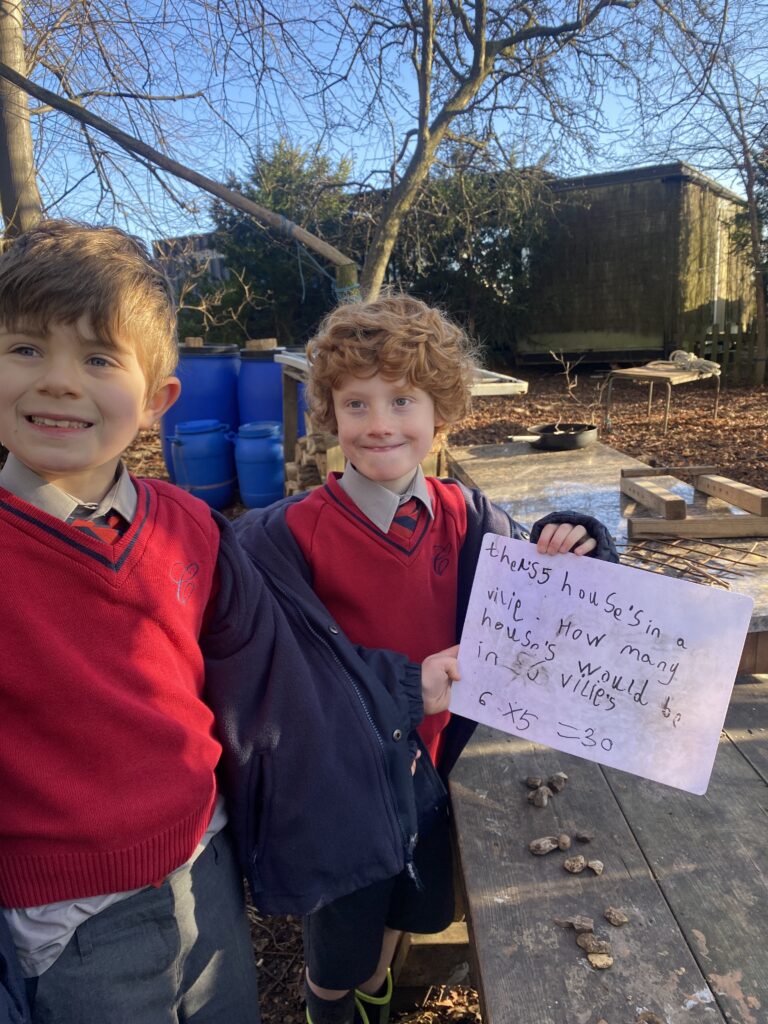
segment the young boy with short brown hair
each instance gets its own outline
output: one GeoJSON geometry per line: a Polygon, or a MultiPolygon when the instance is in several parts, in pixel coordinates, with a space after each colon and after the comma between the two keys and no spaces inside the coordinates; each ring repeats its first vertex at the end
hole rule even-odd
{"type": "Polygon", "coordinates": [[[10,452],[0,474],[0,534],[2,538],[2,618],[6,638],[0,692],[2,801],[0,805],[0,900],[28,985],[33,1021],[170,1022],[182,1015],[205,1021],[259,1022],[258,997],[240,874],[231,850],[214,774],[221,748],[202,694],[204,675],[199,639],[214,591],[221,532],[206,506],[165,482],[132,479],[120,458],[139,431],[154,425],[178,396],[174,307],[166,278],[138,241],[114,228],[94,228],[65,221],[44,221],[8,246],[0,259],[0,439],[10,452]]]}

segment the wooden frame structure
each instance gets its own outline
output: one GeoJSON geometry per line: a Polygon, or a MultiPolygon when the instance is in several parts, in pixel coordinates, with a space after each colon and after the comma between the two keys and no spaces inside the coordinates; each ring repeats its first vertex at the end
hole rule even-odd
{"type": "Polygon", "coordinates": [[[654,517],[635,515],[626,516],[628,540],[633,540],[655,536],[708,538],[713,537],[743,538],[752,537],[768,537],[768,492],[722,476],[715,466],[661,467],[624,467],[620,471],[620,491],[653,513],[654,517]],[[683,479],[691,484],[696,492],[718,500],[714,505],[689,505],[684,498],[671,489],[683,479]]]}

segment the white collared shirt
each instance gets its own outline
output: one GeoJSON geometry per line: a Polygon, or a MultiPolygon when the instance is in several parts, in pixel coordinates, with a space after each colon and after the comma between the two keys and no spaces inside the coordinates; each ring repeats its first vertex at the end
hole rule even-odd
{"type": "Polygon", "coordinates": [[[338,481],[339,485],[368,519],[384,533],[388,533],[399,508],[413,497],[417,499],[425,506],[430,518],[434,518],[431,501],[424,473],[420,465],[416,469],[413,477],[405,492],[399,495],[393,492],[358,472],[348,461],[344,472],[338,481]]]}
{"type": "Polygon", "coordinates": [[[78,518],[100,518],[115,510],[129,523],[134,519],[138,502],[136,490],[125,465],[121,462],[113,485],[99,503],[82,502],[75,496],[69,494],[53,484],[46,481],[9,452],[4,466],[0,471],[0,485],[15,496],[52,516],[65,522],[78,518]]]}

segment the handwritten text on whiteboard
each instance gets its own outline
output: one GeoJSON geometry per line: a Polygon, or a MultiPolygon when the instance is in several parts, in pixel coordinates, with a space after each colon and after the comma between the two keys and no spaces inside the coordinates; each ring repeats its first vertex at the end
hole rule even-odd
{"type": "Polygon", "coordinates": [[[706,790],[752,610],[751,597],[576,555],[541,556],[532,544],[486,534],[476,573],[460,646],[461,681],[454,685],[450,710],[510,733],[700,795],[706,790]]]}

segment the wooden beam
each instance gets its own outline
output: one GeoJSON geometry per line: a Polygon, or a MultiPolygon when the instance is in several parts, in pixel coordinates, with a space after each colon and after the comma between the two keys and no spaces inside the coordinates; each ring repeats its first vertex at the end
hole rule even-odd
{"type": "Polygon", "coordinates": [[[639,477],[669,475],[684,479],[690,476],[698,476],[704,474],[716,474],[720,472],[720,468],[712,465],[688,465],[680,466],[650,467],[652,466],[624,467],[620,469],[620,477],[639,477]]]}
{"type": "Polygon", "coordinates": [[[253,217],[279,235],[290,237],[322,256],[335,266],[343,269],[340,283],[348,293],[357,285],[357,266],[350,257],[282,215],[263,207],[237,192],[171,158],[87,110],[80,104],[69,100],[35,83],[4,63],[0,61],[0,76],[28,94],[107,136],[129,153],[140,156],[173,175],[194,185],[253,217]]]}
{"type": "Polygon", "coordinates": [[[768,537],[768,517],[745,515],[702,516],[690,517],[680,521],[634,516],[627,517],[627,534],[629,540],[633,540],[653,537],[728,538],[768,537]]]}
{"type": "Polygon", "coordinates": [[[695,485],[697,489],[709,495],[722,499],[730,504],[759,516],[768,516],[768,491],[735,481],[725,477],[714,475],[705,475],[697,478],[695,485]]]}
{"type": "Polygon", "coordinates": [[[666,520],[683,520],[686,516],[686,504],[685,500],[654,479],[648,477],[642,484],[632,479],[623,477],[620,480],[620,491],[660,515],[666,520]]]}

